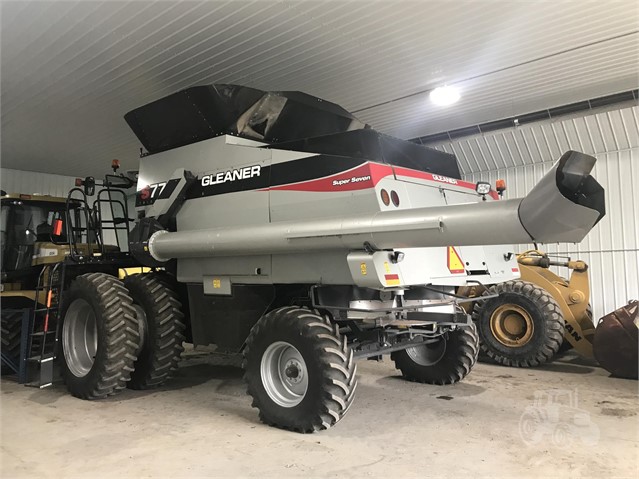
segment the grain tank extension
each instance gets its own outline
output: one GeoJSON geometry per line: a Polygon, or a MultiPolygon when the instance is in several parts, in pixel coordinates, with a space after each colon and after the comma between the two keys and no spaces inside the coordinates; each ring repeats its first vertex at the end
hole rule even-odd
{"type": "Polygon", "coordinates": [[[220,351],[244,352],[247,386],[264,423],[307,433],[334,425],[350,407],[356,386],[355,359],[376,358],[389,353],[406,379],[434,384],[451,384],[464,378],[477,359],[478,343],[476,328],[460,304],[476,300],[455,295],[455,288],[479,283],[489,285],[520,277],[516,257],[497,244],[536,242],[580,241],[604,214],[603,190],[589,174],[596,159],[574,151],[567,152],[524,199],[503,200],[489,185],[463,181],[454,156],[378,133],[339,106],[299,92],[269,92],[233,85],[212,85],[187,89],[127,113],[125,118],[148,152],[141,157],[136,203],[139,219],[130,237],[130,252],[143,265],[164,269],[176,277],[181,302],[188,305],[191,339],[195,344],[215,344],[220,351]]]}

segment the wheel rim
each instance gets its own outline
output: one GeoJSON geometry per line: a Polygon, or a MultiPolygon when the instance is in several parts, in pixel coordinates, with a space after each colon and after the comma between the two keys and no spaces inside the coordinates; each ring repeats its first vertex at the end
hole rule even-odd
{"type": "Polygon", "coordinates": [[[139,344],[136,352],[136,356],[139,356],[144,346],[147,339],[148,330],[147,321],[147,317],[145,311],[142,306],[134,302],[133,307],[135,311],[136,318],[138,325],[139,340],[139,344]]]}
{"type": "Polygon", "coordinates": [[[406,352],[411,359],[416,363],[422,366],[430,366],[439,362],[444,356],[446,349],[446,340],[442,338],[439,341],[418,346],[407,348],[406,352]]]}
{"type": "Polygon", "coordinates": [[[505,304],[498,307],[491,316],[490,326],[493,336],[502,344],[509,347],[521,347],[528,343],[533,336],[534,326],[531,315],[523,307],[513,304],[505,304]]]}
{"type": "Polygon", "coordinates": [[[293,346],[287,342],[279,341],[270,345],[263,354],[261,362],[261,377],[264,388],[270,398],[277,404],[283,407],[290,408],[296,406],[304,399],[308,386],[308,372],[304,359],[299,351],[293,346]]]}
{"type": "Polygon", "coordinates": [[[67,366],[71,373],[77,377],[82,377],[87,375],[93,366],[98,345],[98,333],[95,312],[89,303],[83,299],[76,299],[70,305],[65,316],[62,334],[63,347],[64,355],[67,366]]]}

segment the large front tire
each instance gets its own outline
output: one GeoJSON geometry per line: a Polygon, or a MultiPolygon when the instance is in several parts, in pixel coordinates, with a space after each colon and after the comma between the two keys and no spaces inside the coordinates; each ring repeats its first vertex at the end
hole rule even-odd
{"type": "Polygon", "coordinates": [[[442,335],[438,341],[421,346],[417,346],[392,353],[391,357],[395,363],[396,368],[400,370],[404,378],[411,381],[430,384],[443,385],[453,384],[460,381],[469,373],[476,362],[479,349],[476,327],[472,324],[442,335]]]}
{"type": "Polygon", "coordinates": [[[331,324],[329,320],[310,310],[293,306],[277,309],[264,316],[252,329],[246,343],[243,366],[249,394],[253,397],[253,406],[258,408],[261,421],[272,426],[303,433],[309,433],[329,428],[338,422],[351,406],[356,388],[356,365],[352,351],[347,344],[346,339],[339,334],[337,327],[331,324]]]}
{"type": "Polygon", "coordinates": [[[62,373],[69,392],[74,396],[84,399],[98,399],[111,395],[126,387],[132,373],[139,341],[138,327],[132,300],[123,284],[115,277],[102,273],[89,273],[77,277],[65,293],[62,314],[62,326],[61,341],[63,357],[62,366],[62,373]]]}
{"type": "Polygon", "coordinates": [[[184,316],[181,310],[182,306],[174,289],[170,287],[167,276],[159,273],[149,273],[129,276],[123,281],[132,296],[142,336],[142,345],[130,380],[127,385],[130,389],[151,389],[159,386],[169,379],[177,368],[183,349],[184,333],[185,329],[184,316]]]}
{"type": "Polygon", "coordinates": [[[550,294],[544,289],[528,281],[514,280],[491,286],[483,295],[499,294],[497,297],[477,301],[472,315],[479,332],[481,349],[494,361],[505,366],[524,367],[536,366],[549,361],[556,355],[564,339],[565,326],[560,307],[550,294]]]}

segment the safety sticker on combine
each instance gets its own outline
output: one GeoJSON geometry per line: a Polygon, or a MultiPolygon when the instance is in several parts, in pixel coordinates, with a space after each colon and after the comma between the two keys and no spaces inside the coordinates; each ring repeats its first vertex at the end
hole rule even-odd
{"type": "Polygon", "coordinates": [[[385,274],[386,285],[389,286],[399,286],[400,284],[399,274],[385,274]]]}
{"type": "Polygon", "coordinates": [[[454,247],[450,246],[447,249],[447,265],[449,270],[452,274],[456,274],[465,273],[465,269],[464,264],[459,254],[454,247]]]}

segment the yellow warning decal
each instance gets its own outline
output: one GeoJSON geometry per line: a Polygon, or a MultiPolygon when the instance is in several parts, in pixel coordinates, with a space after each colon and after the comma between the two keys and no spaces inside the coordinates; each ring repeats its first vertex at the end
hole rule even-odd
{"type": "Polygon", "coordinates": [[[219,279],[213,279],[213,287],[214,289],[218,289],[221,288],[221,280],[219,279]]]}
{"type": "Polygon", "coordinates": [[[387,273],[391,273],[391,269],[389,264],[388,262],[384,262],[384,266],[386,274],[387,273]]]}
{"type": "Polygon", "coordinates": [[[464,264],[460,256],[454,247],[450,246],[447,249],[447,266],[450,272],[453,274],[465,273],[464,264]]]}
{"type": "Polygon", "coordinates": [[[367,273],[367,267],[366,263],[361,263],[360,266],[360,270],[362,275],[366,275],[367,273]]]}
{"type": "Polygon", "coordinates": [[[386,274],[385,277],[386,285],[389,286],[399,286],[400,284],[400,280],[398,275],[396,274],[386,274]]]}

